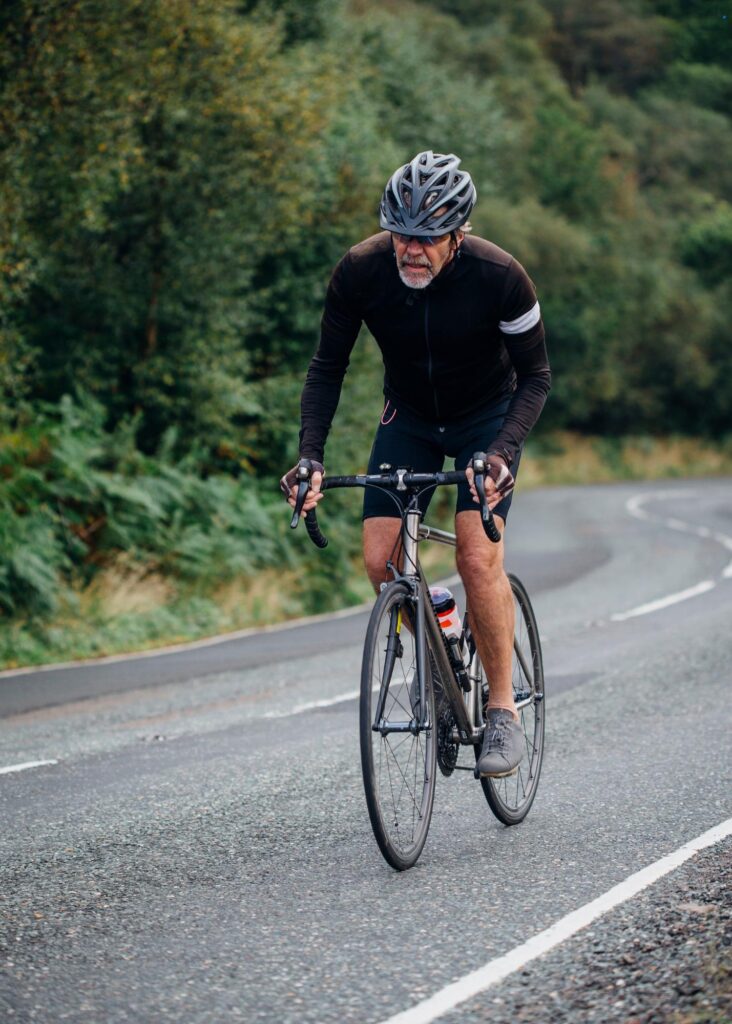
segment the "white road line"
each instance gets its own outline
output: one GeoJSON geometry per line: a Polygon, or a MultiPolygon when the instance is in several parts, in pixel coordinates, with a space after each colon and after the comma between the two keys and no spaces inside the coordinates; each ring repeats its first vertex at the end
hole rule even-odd
{"type": "MultiPolygon", "coordinates": [[[[247,628],[192,641],[146,650],[71,661],[59,663],[25,666],[17,668],[0,670],[0,679],[40,672],[50,672],[74,668],[110,664],[143,658],[151,658],[204,648],[261,634],[281,632],[316,623],[347,618],[370,610],[374,602],[370,600],[361,604],[343,609],[295,619],[286,622],[247,628]]],[[[437,581],[436,585],[449,587],[461,582],[458,573],[437,581]]]]}
{"type": "Polygon", "coordinates": [[[491,961],[411,1008],[385,1020],[380,1024],[428,1024],[473,997],[501,981],[527,964],[550,951],[614,908],[630,899],[704,849],[732,835],[732,818],[723,822],[671,853],[629,877],[596,899],[562,918],[546,929],[501,957],[491,961]]]}
{"type": "Polygon", "coordinates": [[[271,719],[274,718],[284,718],[303,713],[316,709],[328,707],[344,702],[354,700],[360,696],[360,690],[356,690],[331,698],[308,702],[293,707],[285,711],[276,711],[266,712],[258,717],[271,719]]]}
{"type": "Polygon", "coordinates": [[[28,666],[0,671],[0,679],[33,673],[48,672],[74,668],[110,664],[136,659],[151,658],[204,648],[261,634],[280,632],[323,621],[335,620],[352,616],[368,610],[373,602],[367,602],[359,605],[336,611],[291,620],[287,622],[248,628],[188,642],[140,651],[52,664],[28,666]]]}
{"type": "Polygon", "coordinates": [[[0,775],[23,771],[37,767],[49,765],[54,765],[58,764],[58,760],[40,760],[17,764],[0,768],[0,775]]]}
{"type": "MultiPolygon", "coordinates": [[[[732,538],[718,532],[713,532],[707,528],[690,524],[673,517],[653,516],[642,507],[647,501],[679,501],[688,499],[690,493],[683,491],[659,491],[657,492],[646,492],[635,495],[626,502],[626,512],[637,519],[657,522],[669,529],[689,533],[704,539],[712,539],[728,550],[732,550],[732,538]]],[[[641,605],[627,611],[610,615],[610,621],[619,622],[635,617],[651,613],[700,595],[717,587],[718,580],[706,580],[684,590],[641,605]]],[[[720,576],[721,580],[732,579],[732,561],[723,570],[720,576]]]]}
{"type": "Polygon", "coordinates": [[[617,622],[624,621],[631,618],[651,613],[709,591],[715,588],[716,584],[714,580],[707,580],[685,590],[645,604],[625,612],[612,614],[609,620],[617,622]]]}

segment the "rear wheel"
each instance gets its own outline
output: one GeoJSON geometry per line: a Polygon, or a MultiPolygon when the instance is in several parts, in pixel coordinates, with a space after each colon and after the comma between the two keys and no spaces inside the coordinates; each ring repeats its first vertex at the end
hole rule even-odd
{"type": "MultiPolygon", "coordinates": [[[[516,577],[508,574],[514,598],[515,616],[514,649],[512,675],[513,693],[524,738],[525,750],[524,756],[514,775],[502,778],[481,778],[482,787],[490,808],[498,819],[507,825],[517,824],[525,818],[536,795],[543,757],[545,716],[543,663],[537,623],[526,589],[516,577]]],[[[479,744],[476,748],[476,760],[480,755],[481,748],[479,744]]]]}
{"type": "Polygon", "coordinates": [[[405,870],[416,862],[424,846],[431,818],[435,787],[436,755],[434,694],[430,671],[425,682],[427,725],[423,728],[418,725],[420,714],[416,673],[416,639],[405,623],[414,621],[413,602],[408,586],[394,581],[381,592],[372,612],[366,637],[362,668],[360,711],[361,760],[366,799],[374,835],[385,860],[397,870],[405,870]]]}

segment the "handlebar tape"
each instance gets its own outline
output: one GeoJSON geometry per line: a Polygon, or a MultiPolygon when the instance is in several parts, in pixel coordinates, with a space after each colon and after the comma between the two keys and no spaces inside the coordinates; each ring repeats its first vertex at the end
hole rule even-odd
{"type": "MultiPolygon", "coordinates": [[[[302,509],[310,487],[310,465],[301,460],[300,465],[307,471],[308,475],[301,478],[298,487],[294,511],[290,524],[290,528],[296,528],[302,514],[302,509]]],[[[321,531],[317,521],[316,512],[314,508],[304,514],[304,519],[307,532],[313,543],[320,549],[327,547],[328,541],[321,531]]]]}
{"type": "Polygon", "coordinates": [[[315,509],[311,509],[310,511],[305,513],[305,524],[307,532],[311,540],[318,548],[323,549],[328,546],[328,540],[321,531],[318,523],[315,509]]]}
{"type": "Polygon", "coordinates": [[[483,524],[484,530],[489,539],[494,543],[500,542],[501,538],[501,534],[497,527],[491,510],[488,509],[483,511],[483,524]],[[487,513],[488,518],[486,518],[486,511],[487,513]]]}
{"type": "Polygon", "coordinates": [[[478,452],[473,455],[473,465],[475,486],[480,498],[482,523],[486,536],[494,543],[498,543],[501,539],[501,534],[496,525],[485,491],[484,479],[485,469],[485,454],[478,452]]]}

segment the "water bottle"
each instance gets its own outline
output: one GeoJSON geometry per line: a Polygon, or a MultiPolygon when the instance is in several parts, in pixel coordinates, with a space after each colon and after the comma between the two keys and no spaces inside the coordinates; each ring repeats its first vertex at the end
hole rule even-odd
{"type": "Polygon", "coordinates": [[[431,601],[441,627],[447,641],[450,658],[461,686],[465,690],[469,689],[470,685],[465,669],[466,661],[461,621],[455,598],[449,589],[441,587],[430,587],[430,594],[431,601]]]}
{"type": "Polygon", "coordinates": [[[460,640],[462,632],[460,617],[455,598],[449,589],[442,587],[430,587],[430,594],[431,601],[441,627],[447,638],[455,636],[460,640]]]}

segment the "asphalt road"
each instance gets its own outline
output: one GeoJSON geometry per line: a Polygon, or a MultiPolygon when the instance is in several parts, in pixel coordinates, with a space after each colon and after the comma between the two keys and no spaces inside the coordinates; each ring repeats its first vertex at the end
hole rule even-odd
{"type": "MultiPolygon", "coordinates": [[[[538,797],[525,823],[508,830],[493,818],[469,773],[439,779],[431,834],[418,866],[401,875],[385,866],[371,835],[360,783],[356,702],[364,613],[166,655],[0,677],[0,770],[38,760],[57,763],[0,774],[0,1019],[12,1021],[380,1022],[408,1008],[523,942],[632,874],[732,816],[732,669],[732,479],[535,491],[516,497],[507,535],[508,562],[531,589],[544,642],[547,689],[547,750],[538,797]]],[[[567,993],[567,974],[591,962],[592,943],[613,921],[603,921],[529,967],[520,978],[543,1009],[521,1019],[552,1022],[561,1018],[547,993],[567,993]]],[[[475,997],[443,1019],[515,1021],[517,976],[475,997]]],[[[664,907],[685,890],[681,872],[664,879],[664,907]]],[[[596,1019],[628,1020],[621,998],[596,1019]]],[[[584,1021],[581,1009],[560,1019],[584,1021]]]]}

